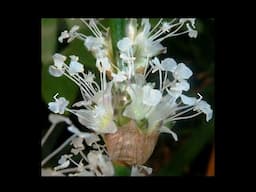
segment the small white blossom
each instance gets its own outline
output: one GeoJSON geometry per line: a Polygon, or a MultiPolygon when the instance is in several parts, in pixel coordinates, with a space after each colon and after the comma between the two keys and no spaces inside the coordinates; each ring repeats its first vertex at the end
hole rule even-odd
{"type": "Polygon", "coordinates": [[[132,165],[131,176],[146,176],[151,174],[152,172],[152,168],[141,165],[134,165],[133,167],[132,165]]]}
{"type": "Polygon", "coordinates": [[[104,40],[101,38],[97,38],[92,36],[88,36],[85,41],[84,43],[86,47],[89,51],[96,51],[102,49],[104,44],[104,40]]]}
{"type": "Polygon", "coordinates": [[[162,95],[162,93],[158,90],[154,89],[148,85],[141,87],[136,84],[132,84],[131,86],[127,88],[127,91],[131,97],[132,103],[128,105],[123,113],[123,115],[131,118],[136,120],[140,120],[148,116],[152,111],[156,105],[160,102],[162,95]]]}
{"type": "Polygon", "coordinates": [[[149,85],[145,85],[143,88],[143,96],[142,101],[143,99],[143,104],[150,106],[156,106],[160,101],[161,100],[162,94],[159,90],[155,89],[154,89],[150,86],[149,85]]]}
{"type": "Polygon", "coordinates": [[[97,58],[96,65],[96,66],[100,72],[111,71],[111,66],[109,61],[107,57],[102,57],[104,58],[97,58]]]}
{"type": "Polygon", "coordinates": [[[48,108],[53,112],[55,113],[64,114],[64,112],[66,108],[69,103],[69,101],[68,101],[63,97],[59,97],[61,98],[56,99],[58,98],[55,98],[55,102],[51,102],[48,104],[48,108]]]}
{"type": "Polygon", "coordinates": [[[58,162],[59,164],[59,166],[54,167],[54,170],[57,171],[57,170],[67,168],[70,164],[70,160],[67,160],[66,156],[65,155],[61,156],[61,157],[58,162]]]}
{"type": "Polygon", "coordinates": [[[67,30],[64,31],[60,33],[62,34],[58,37],[58,41],[61,43],[63,43],[63,40],[69,38],[70,36],[67,30]]]}
{"type": "Polygon", "coordinates": [[[61,70],[63,67],[65,59],[66,61],[66,56],[56,53],[53,55],[54,65],[56,68],[61,70]]]}
{"type": "Polygon", "coordinates": [[[73,55],[69,57],[71,58],[71,61],[69,67],[69,72],[72,76],[73,75],[77,73],[81,73],[84,72],[84,66],[80,63],[78,61],[78,57],[73,55]]]}
{"type": "Polygon", "coordinates": [[[195,107],[194,110],[199,111],[201,111],[206,114],[206,119],[207,123],[212,117],[212,114],[213,112],[210,105],[205,101],[201,100],[195,107]]]}
{"type": "Polygon", "coordinates": [[[97,151],[90,151],[88,155],[87,156],[89,163],[89,168],[95,172],[97,176],[113,176],[114,174],[114,168],[110,160],[108,160],[106,156],[101,153],[97,151]],[[99,168],[100,170],[100,171],[98,170],[99,168]]]}
{"type": "Polygon", "coordinates": [[[59,77],[63,75],[64,74],[64,70],[63,69],[59,69],[54,66],[50,65],[52,66],[49,66],[49,72],[52,76],[57,77],[59,77]]]}
{"type": "Polygon", "coordinates": [[[132,47],[132,41],[127,37],[124,38],[118,41],[117,46],[118,47],[120,51],[124,52],[128,52],[132,47]]]}
{"type": "Polygon", "coordinates": [[[189,32],[188,33],[189,37],[192,38],[196,38],[198,34],[197,30],[192,29],[189,25],[190,24],[185,25],[187,26],[189,32]]]}
{"type": "Polygon", "coordinates": [[[179,63],[176,68],[173,72],[173,75],[175,79],[180,80],[189,79],[192,75],[193,74],[191,70],[183,63],[179,63]]]}
{"type": "Polygon", "coordinates": [[[77,31],[79,30],[79,26],[75,25],[70,29],[69,33],[67,30],[63,31],[59,37],[58,36],[58,40],[60,43],[64,43],[63,42],[64,39],[68,39],[67,43],[68,42],[69,43],[73,40],[78,36],[77,31]]]}
{"type": "Polygon", "coordinates": [[[185,95],[181,95],[181,99],[184,104],[189,105],[191,106],[196,104],[197,100],[195,97],[189,97],[185,95]]]}

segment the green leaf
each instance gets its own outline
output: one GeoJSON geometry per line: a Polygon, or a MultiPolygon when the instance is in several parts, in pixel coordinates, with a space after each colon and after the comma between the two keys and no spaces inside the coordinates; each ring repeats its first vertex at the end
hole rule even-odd
{"type": "Polygon", "coordinates": [[[210,142],[213,137],[214,131],[214,119],[210,121],[212,122],[206,123],[207,122],[202,123],[202,125],[193,131],[191,136],[190,137],[176,152],[173,156],[173,158],[170,163],[170,164],[164,167],[159,171],[158,175],[173,176],[179,176],[184,174],[184,169],[185,167],[189,167],[192,162],[195,158],[201,151],[205,145],[209,142],[210,142]]]}
{"type": "Polygon", "coordinates": [[[44,64],[51,62],[52,58],[52,56],[54,53],[56,45],[57,39],[57,19],[42,19],[41,21],[42,27],[41,25],[41,30],[42,34],[41,39],[42,44],[41,45],[41,59],[44,64]]]}

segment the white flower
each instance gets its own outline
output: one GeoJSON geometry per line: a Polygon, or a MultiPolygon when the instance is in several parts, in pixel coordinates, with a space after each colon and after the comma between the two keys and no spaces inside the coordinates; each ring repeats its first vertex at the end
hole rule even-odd
{"type": "Polygon", "coordinates": [[[66,108],[69,103],[69,101],[68,101],[63,97],[61,97],[57,99],[55,94],[55,102],[51,102],[48,104],[48,108],[53,112],[55,113],[64,114],[64,112],[66,108]]]}
{"type": "Polygon", "coordinates": [[[71,57],[70,55],[71,61],[69,67],[69,71],[70,75],[74,75],[75,74],[84,72],[84,66],[80,63],[78,61],[78,57],[73,55],[71,57]]]}
{"type": "Polygon", "coordinates": [[[96,62],[96,66],[100,72],[111,71],[111,66],[109,61],[107,57],[102,57],[104,58],[97,58],[96,62]]]}
{"type": "Polygon", "coordinates": [[[180,80],[189,79],[192,75],[193,74],[191,70],[183,63],[179,63],[174,71],[173,70],[173,75],[176,80],[180,80]]]}
{"type": "Polygon", "coordinates": [[[173,96],[175,98],[179,98],[177,97],[181,96],[183,91],[188,91],[190,87],[189,83],[185,80],[183,80],[179,82],[174,82],[170,88],[171,89],[166,89],[166,91],[167,91],[169,95],[173,96]]]}
{"type": "Polygon", "coordinates": [[[102,49],[104,44],[104,40],[101,38],[97,38],[92,36],[88,36],[84,42],[84,44],[89,51],[96,51],[102,49]]]}
{"type": "Polygon", "coordinates": [[[63,55],[58,53],[56,53],[53,55],[54,65],[56,68],[61,70],[63,67],[65,59],[66,61],[66,56],[63,55]]]}
{"type": "Polygon", "coordinates": [[[189,32],[188,34],[190,38],[196,38],[198,34],[198,32],[190,27],[189,24],[186,24],[187,27],[189,32]]]}
{"type": "Polygon", "coordinates": [[[131,98],[132,102],[127,106],[126,107],[124,113],[123,111],[123,115],[136,120],[140,120],[147,117],[152,111],[155,106],[160,102],[162,95],[162,93],[158,90],[154,89],[148,85],[142,86],[144,87],[139,86],[136,84],[130,84],[132,85],[127,88],[127,91],[131,98]]]}
{"type": "Polygon", "coordinates": [[[161,64],[158,58],[156,57],[152,60],[151,64],[153,69],[152,72],[153,73],[154,73],[158,70],[162,71],[166,71],[175,72],[173,71],[177,68],[177,64],[175,60],[171,58],[167,58],[161,61],[161,64]]]}
{"type": "Polygon", "coordinates": [[[64,31],[60,33],[62,34],[58,37],[58,41],[61,43],[63,43],[63,40],[69,38],[70,36],[67,30],[64,31]]]}
{"type": "Polygon", "coordinates": [[[64,39],[68,39],[67,43],[68,42],[69,43],[78,36],[77,31],[79,28],[79,26],[75,25],[70,29],[69,33],[67,30],[63,31],[59,37],[58,36],[58,40],[60,43],[64,43],[63,42],[64,39]]]}
{"type": "Polygon", "coordinates": [[[146,176],[151,174],[152,172],[152,168],[141,165],[134,165],[133,167],[132,165],[131,176],[146,176]]]}
{"type": "Polygon", "coordinates": [[[179,20],[181,23],[190,22],[193,28],[195,28],[195,18],[182,18],[179,20]]]}
{"type": "Polygon", "coordinates": [[[117,131],[117,128],[113,120],[114,113],[112,103],[112,95],[111,91],[112,87],[112,83],[107,83],[107,88],[103,91],[97,92],[95,95],[92,99],[95,104],[96,102],[96,105],[87,109],[76,110],[72,110],[73,113],[78,116],[78,119],[80,123],[88,128],[93,130],[97,132],[98,133],[113,133],[117,131]]]}
{"type": "Polygon", "coordinates": [[[163,66],[161,64],[158,58],[156,57],[155,57],[150,64],[151,64],[152,68],[153,68],[152,73],[154,73],[159,70],[163,70],[161,71],[165,70],[163,66]]]}
{"type": "Polygon", "coordinates": [[[198,100],[194,97],[189,97],[185,95],[181,95],[181,99],[184,104],[192,106],[193,105],[195,105],[198,100]]]}
{"type": "Polygon", "coordinates": [[[90,151],[88,155],[87,156],[89,162],[89,166],[92,171],[94,171],[97,176],[113,176],[114,174],[114,168],[110,160],[107,159],[107,157],[98,151],[90,151]]]}
{"type": "Polygon", "coordinates": [[[124,38],[118,41],[117,46],[118,47],[120,51],[124,52],[128,52],[130,48],[131,50],[132,46],[132,41],[127,37],[124,38]]]}
{"type": "Polygon", "coordinates": [[[52,65],[50,66],[49,67],[49,73],[53,76],[55,77],[59,77],[63,75],[64,74],[64,70],[63,69],[59,69],[52,65]]]}
{"type": "Polygon", "coordinates": [[[206,120],[207,122],[212,118],[212,114],[213,112],[210,105],[206,102],[207,101],[202,100],[195,106],[194,110],[197,111],[201,111],[206,114],[206,120]]]}
{"type": "Polygon", "coordinates": [[[172,72],[174,71],[177,65],[176,61],[172,58],[167,58],[163,60],[162,60],[161,64],[164,69],[164,70],[172,72]]]}
{"type": "Polygon", "coordinates": [[[162,94],[159,90],[155,89],[154,89],[148,85],[145,85],[143,88],[143,100],[142,98],[143,104],[150,106],[155,106],[160,102],[162,95],[162,94]]]}
{"type": "Polygon", "coordinates": [[[167,94],[168,95],[163,96],[160,102],[154,109],[150,115],[148,117],[148,126],[149,130],[152,130],[159,126],[160,122],[161,122],[166,119],[170,116],[175,114],[175,111],[177,107],[176,99],[173,97],[167,94]]]}
{"type": "Polygon", "coordinates": [[[59,164],[59,166],[54,167],[54,170],[57,171],[57,170],[67,168],[70,164],[70,160],[67,159],[65,155],[62,155],[58,162],[59,164]]]}

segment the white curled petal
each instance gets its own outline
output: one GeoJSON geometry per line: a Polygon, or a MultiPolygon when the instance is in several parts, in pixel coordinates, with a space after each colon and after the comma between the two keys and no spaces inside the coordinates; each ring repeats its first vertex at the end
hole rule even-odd
{"type": "Polygon", "coordinates": [[[55,77],[59,77],[63,75],[64,73],[64,69],[59,69],[54,66],[50,65],[52,66],[49,66],[49,73],[53,76],[55,77]]]}
{"type": "Polygon", "coordinates": [[[61,164],[61,165],[54,167],[54,169],[55,171],[61,169],[67,168],[70,164],[70,162],[71,161],[67,160],[66,161],[61,164]]]}
{"type": "Polygon", "coordinates": [[[58,113],[59,111],[58,105],[54,102],[50,102],[49,104],[48,102],[48,109],[55,113],[58,113]]]}
{"type": "Polygon", "coordinates": [[[118,47],[120,51],[126,52],[127,51],[131,48],[132,44],[132,41],[127,37],[124,38],[118,41],[117,46],[118,47]]]}
{"type": "Polygon", "coordinates": [[[81,133],[79,129],[73,125],[72,125],[67,128],[68,130],[69,131],[79,136],[80,132],[81,133]]]}
{"type": "Polygon", "coordinates": [[[65,109],[69,103],[69,101],[67,101],[64,97],[60,97],[58,101],[59,107],[59,112],[60,114],[64,114],[65,109]]]}
{"type": "Polygon", "coordinates": [[[143,104],[150,106],[156,106],[160,101],[162,97],[162,93],[158,90],[157,89],[153,89],[148,85],[147,85],[143,87],[143,104]]]}
{"type": "Polygon", "coordinates": [[[193,105],[197,102],[197,99],[194,97],[189,97],[185,95],[181,95],[181,99],[184,104],[192,106],[193,105]]]}
{"type": "Polygon", "coordinates": [[[50,114],[48,118],[49,120],[52,124],[56,124],[62,122],[66,122],[68,124],[72,124],[72,123],[69,118],[65,117],[61,115],[54,114],[50,114]]]}
{"type": "Polygon", "coordinates": [[[183,79],[187,79],[191,77],[193,73],[192,72],[184,63],[179,63],[181,64],[178,64],[176,69],[175,70],[174,75],[175,79],[181,80],[183,79]]]}
{"type": "Polygon", "coordinates": [[[65,59],[66,61],[66,56],[62,55],[58,53],[55,53],[52,57],[54,61],[54,65],[59,69],[63,69],[62,68],[64,64],[65,59]]]}
{"type": "Polygon", "coordinates": [[[67,30],[64,31],[60,33],[62,34],[58,37],[58,41],[61,43],[63,43],[63,40],[69,38],[70,36],[67,30]]]}
{"type": "Polygon", "coordinates": [[[189,35],[190,38],[196,38],[198,34],[198,32],[194,29],[192,29],[189,25],[188,23],[187,25],[186,25],[189,31],[188,35],[189,35]]]}
{"type": "Polygon", "coordinates": [[[133,167],[132,165],[131,176],[146,176],[151,174],[152,172],[152,168],[141,165],[134,165],[133,167]]]}
{"type": "Polygon", "coordinates": [[[161,64],[166,71],[174,72],[177,67],[177,64],[175,60],[171,58],[168,58],[164,59],[161,63],[161,64]]]}
{"type": "Polygon", "coordinates": [[[159,133],[166,133],[171,134],[175,141],[178,141],[178,137],[176,133],[172,131],[168,128],[164,126],[162,127],[161,127],[159,131],[161,132],[159,133]]]}
{"type": "Polygon", "coordinates": [[[194,110],[201,111],[206,114],[206,121],[208,122],[212,117],[213,112],[210,105],[206,102],[207,101],[202,100],[195,106],[194,110]]]}
{"type": "Polygon", "coordinates": [[[69,101],[67,101],[64,97],[60,97],[58,100],[57,98],[55,102],[51,102],[48,104],[48,108],[53,112],[55,113],[64,114],[65,109],[69,103],[69,101]]]}
{"type": "Polygon", "coordinates": [[[75,61],[71,61],[69,67],[69,73],[72,75],[78,73],[84,72],[84,66],[80,63],[75,61]]]}
{"type": "Polygon", "coordinates": [[[80,27],[78,25],[74,25],[70,30],[70,34],[71,34],[77,31],[77,29],[78,31],[80,27]]]}

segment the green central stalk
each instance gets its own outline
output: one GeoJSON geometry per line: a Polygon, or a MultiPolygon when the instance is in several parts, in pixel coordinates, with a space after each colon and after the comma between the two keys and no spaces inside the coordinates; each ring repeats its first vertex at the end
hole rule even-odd
{"type": "Polygon", "coordinates": [[[113,19],[109,19],[109,23],[111,38],[112,42],[113,54],[114,61],[118,62],[116,63],[115,63],[121,71],[123,68],[122,64],[121,66],[121,61],[119,57],[119,52],[117,46],[117,42],[123,38],[125,37],[125,31],[126,21],[123,17],[123,19],[119,19],[115,18],[113,19]]]}

